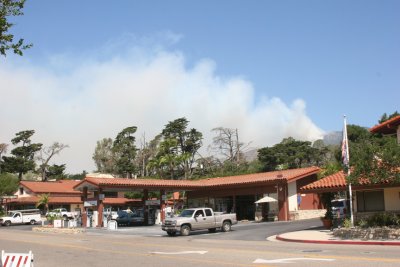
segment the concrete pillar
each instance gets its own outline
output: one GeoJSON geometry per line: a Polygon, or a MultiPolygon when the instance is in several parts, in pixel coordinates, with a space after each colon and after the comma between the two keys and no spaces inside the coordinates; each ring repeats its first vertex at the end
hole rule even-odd
{"type": "Polygon", "coordinates": [[[143,191],[143,196],[142,201],[143,205],[144,221],[144,225],[148,225],[148,208],[145,202],[146,202],[147,199],[148,201],[148,191],[149,190],[145,189],[143,191]]]}
{"type": "MultiPolygon", "coordinates": [[[[85,206],[83,209],[82,216],[82,226],[86,228],[87,224],[87,214],[85,206]]],[[[82,199],[84,203],[87,199],[88,192],[88,188],[86,187],[84,187],[83,190],[82,199]]]]}
{"type": "Polygon", "coordinates": [[[233,194],[233,204],[232,211],[230,212],[237,213],[236,206],[236,194],[233,194]]]}
{"type": "Polygon", "coordinates": [[[163,197],[166,193],[165,190],[160,190],[160,205],[161,219],[162,223],[165,219],[165,207],[166,209],[165,200],[163,198],[163,197]]]}
{"type": "Polygon", "coordinates": [[[104,193],[103,192],[101,188],[100,188],[98,192],[97,197],[96,199],[98,204],[97,203],[98,219],[98,223],[97,227],[102,227],[103,219],[103,211],[104,207],[103,203],[103,199],[100,199],[100,194],[104,193]]]}
{"type": "Polygon", "coordinates": [[[289,216],[288,197],[288,187],[287,183],[279,183],[278,186],[278,211],[278,220],[281,221],[287,221],[289,220],[289,216]]]}

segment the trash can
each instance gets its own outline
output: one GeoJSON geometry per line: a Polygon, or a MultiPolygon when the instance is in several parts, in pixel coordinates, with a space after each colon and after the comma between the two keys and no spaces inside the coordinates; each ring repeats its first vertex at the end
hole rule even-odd
{"type": "Polygon", "coordinates": [[[54,228],[61,228],[62,226],[62,220],[61,219],[57,219],[53,221],[54,228]]]}
{"type": "Polygon", "coordinates": [[[77,227],[77,221],[75,220],[69,220],[68,223],[68,228],[73,228],[77,227]]]}
{"type": "Polygon", "coordinates": [[[107,229],[110,230],[117,230],[118,228],[118,226],[117,221],[113,220],[111,220],[108,222],[108,226],[107,229]]]}

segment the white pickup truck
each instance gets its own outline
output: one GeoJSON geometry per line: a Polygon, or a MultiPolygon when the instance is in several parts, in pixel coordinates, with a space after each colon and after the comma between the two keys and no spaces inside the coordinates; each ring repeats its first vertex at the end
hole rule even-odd
{"type": "Polygon", "coordinates": [[[0,224],[3,226],[9,226],[13,224],[29,224],[33,225],[41,221],[41,215],[39,210],[33,209],[31,210],[19,210],[9,211],[7,215],[8,216],[0,217],[0,224]]]}
{"type": "Polygon", "coordinates": [[[72,218],[74,217],[72,212],[67,211],[67,209],[63,208],[58,208],[50,211],[45,215],[48,216],[59,216],[65,218],[63,219],[72,218]]]}
{"type": "Polygon", "coordinates": [[[162,230],[166,231],[169,236],[175,236],[178,231],[183,237],[189,235],[191,231],[208,229],[210,233],[211,232],[215,232],[218,227],[224,232],[230,231],[233,224],[237,224],[237,218],[235,213],[225,214],[221,212],[215,212],[215,214],[211,208],[194,208],[190,209],[183,210],[181,214],[176,217],[168,218],[165,219],[162,225],[162,230]]]}

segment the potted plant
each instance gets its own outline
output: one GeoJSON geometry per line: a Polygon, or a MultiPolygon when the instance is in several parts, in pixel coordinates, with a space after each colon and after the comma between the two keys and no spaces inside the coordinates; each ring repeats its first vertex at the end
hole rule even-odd
{"type": "Polygon", "coordinates": [[[326,229],[331,229],[333,224],[332,202],[333,196],[333,193],[323,193],[321,199],[323,203],[325,208],[326,208],[326,212],[324,216],[320,218],[323,224],[326,229]]]}
{"type": "Polygon", "coordinates": [[[321,222],[322,220],[323,226],[327,229],[331,229],[333,220],[333,215],[332,210],[327,208],[327,210],[324,216],[325,217],[321,217],[321,222]]]}

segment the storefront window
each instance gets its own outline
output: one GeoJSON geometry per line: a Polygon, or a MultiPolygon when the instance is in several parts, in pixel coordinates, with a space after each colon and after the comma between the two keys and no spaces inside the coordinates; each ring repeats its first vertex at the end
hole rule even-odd
{"type": "Polygon", "coordinates": [[[188,202],[188,207],[190,208],[207,207],[208,205],[208,198],[197,198],[193,199],[189,199],[188,202]]]}
{"type": "Polygon", "coordinates": [[[384,211],[384,194],[383,190],[377,190],[375,191],[358,191],[357,194],[357,211],[362,212],[383,211],[384,211]]]}
{"type": "Polygon", "coordinates": [[[232,197],[226,197],[222,198],[215,198],[214,201],[214,211],[221,212],[229,213],[234,212],[233,209],[233,201],[232,197]]]}

